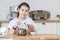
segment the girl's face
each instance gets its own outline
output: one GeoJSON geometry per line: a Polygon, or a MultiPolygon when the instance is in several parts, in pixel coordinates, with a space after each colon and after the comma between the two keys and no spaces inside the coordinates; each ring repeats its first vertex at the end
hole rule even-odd
{"type": "Polygon", "coordinates": [[[21,17],[26,18],[27,14],[28,16],[29,11],[28,7],[27,7],[24,5],[22,5],[18,10],[20,18],[21,17]]]}

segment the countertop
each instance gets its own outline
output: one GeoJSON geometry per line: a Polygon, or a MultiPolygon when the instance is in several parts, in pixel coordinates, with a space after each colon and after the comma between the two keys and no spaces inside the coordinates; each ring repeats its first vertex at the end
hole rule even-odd
{"type": "Polygon", "coordinates": [[[56,40],[60,40],[60,36],[55,34],[40,34],[36,35],[31,36],[31,35],[24,36],[12,35],[6,35],[4,36],[0,35],[0,39],[3,38],[12,38],[14,40],[49,40],[47,39],[51,40],[50,39],[56,40]]]}

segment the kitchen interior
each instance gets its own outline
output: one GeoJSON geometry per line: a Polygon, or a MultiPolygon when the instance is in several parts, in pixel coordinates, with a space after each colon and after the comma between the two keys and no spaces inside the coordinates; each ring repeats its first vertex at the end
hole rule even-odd
{"type": "Polygon", "coordinates": [[[0,0],[0,40],[60,40],[60,0],[0,0]],[[32,35],[23,36],[11,35],[6,35],[3,33],[7,32],[6,29],[7,26],[10,21],[11,20],[17,16],[16,13],[17,15],[17,6],[22,2],[26,2],[30,5],[30,9],[29,16],[34,20],[35,24],[36,31],[36,35],[32,34],[32,35]]]}

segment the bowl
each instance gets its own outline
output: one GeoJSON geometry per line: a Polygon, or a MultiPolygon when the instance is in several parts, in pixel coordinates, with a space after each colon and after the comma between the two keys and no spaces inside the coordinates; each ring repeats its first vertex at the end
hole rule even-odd
{"type": "Polygon", "coordinates": [[[18,35],[21,36],[25,36],[26,34],[26,29],[19,29],[18,31],[18,35]]]}
{"type": "Polygon", "coordinates": [[[34,35],[36,35],[36,32],[31,32],[32,37],[34,35]]]}

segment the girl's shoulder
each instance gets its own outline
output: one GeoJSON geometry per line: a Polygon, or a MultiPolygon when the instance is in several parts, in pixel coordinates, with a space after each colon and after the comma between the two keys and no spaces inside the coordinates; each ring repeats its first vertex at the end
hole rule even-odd
{"type": "Polygon", "coordinates": [[[27,16],[26,20],[32,20],[32,18],[28,17],[27,16]]]}
{"type": "Polygon", "coordinates": [[[10,20],[10,22],[16,22],[17,20],[17,18],[13,18],[15,19],[10,20]]]}
{"type": "Polygon", "coordinates": [[[31,20],[33,19],[29,17],[26,19],[26,21],[31,23],[35,21],[31,20]]]}

